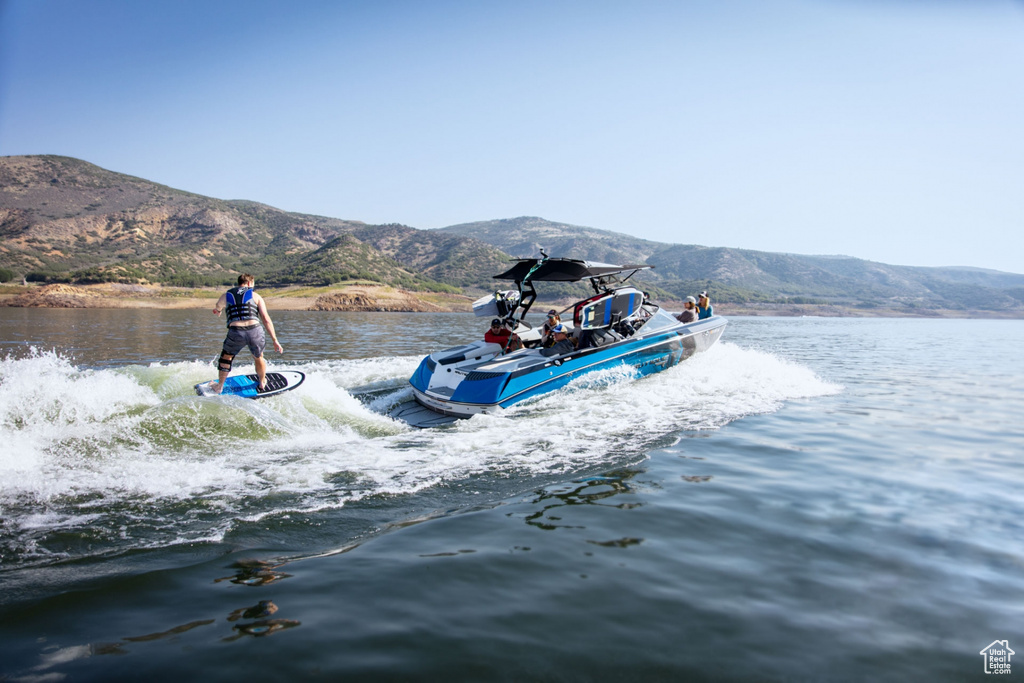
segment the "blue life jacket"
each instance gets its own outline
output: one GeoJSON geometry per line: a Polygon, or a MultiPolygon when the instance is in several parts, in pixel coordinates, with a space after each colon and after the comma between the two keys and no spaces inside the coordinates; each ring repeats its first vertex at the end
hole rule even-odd
{"type": "Polygon", "coordinates": [[[258,305],[253,301],[254,289],[243,287],[236,287],[229,290],[226,295],[227,299],[226,312],[228,327],[233,322],[252,320],[258,320],[258,305]]]}

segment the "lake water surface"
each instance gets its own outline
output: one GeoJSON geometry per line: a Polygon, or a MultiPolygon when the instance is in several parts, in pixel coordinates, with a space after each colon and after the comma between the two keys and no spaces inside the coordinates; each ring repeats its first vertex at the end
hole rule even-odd
{"type": "MultiPolygon", "coordinates": [[[[264,401],[195,397],[192,385],[211,378],[224,328],[206,311],[0,309],[0,681],[213,680],[677,681],[692,680],[966,680],[985,678],[981,650],[997,639],[1024,648],[1024,321],[734,318],[717,346],[667,371],[635,382],[626,371],[594,374],[555,394],[443,429],[413,431],[379,414],[384,406],[409,394],[406,381],[423,354],[483,333],[484,322],[467,314],[273,313],[286,354],[268,354],[273,368],[304,370],[309,378],[298,390],[264,401]]],[[[236,371],[252,371],[245,351],[236,371]]]]}

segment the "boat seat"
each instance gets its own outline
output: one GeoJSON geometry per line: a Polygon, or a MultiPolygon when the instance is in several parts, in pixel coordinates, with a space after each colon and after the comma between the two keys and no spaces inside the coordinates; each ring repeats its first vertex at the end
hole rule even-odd
{"type": "Polygon", "coordinates": [[[598,330],[592,330],[590,337],[590,345],[594,347],[600,347],[624,339],[622,335],[611,329],[600,329],[598,330]]]}

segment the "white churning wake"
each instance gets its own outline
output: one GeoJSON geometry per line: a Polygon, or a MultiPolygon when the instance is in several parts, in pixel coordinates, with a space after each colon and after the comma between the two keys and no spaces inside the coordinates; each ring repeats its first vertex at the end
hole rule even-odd
{"type": "Polygon", "coordinates": [[[63,557],[48,535],[60,532],[84,535],[94,548],[135,547],[222,538],[235,519],[251,520],[284,512],[335,508],[369,495],[404,494],[482,474],[503,477],[567,472],[644,453],[657,438],[681,429],[715,429],[745,415],[776,411],[786,400],[835,393],[840,389],[819,379],[808,369],[766,353],[722,343],[678,366],[636,382],[628,370],[593,373],[552,394],[514,407],[501,416],[478,416],[444,429],[415,431],[374,411],[411,395],[406,382],[420,358],[390,357],[290,365],[307,373],[306,383],[296,391],[262,401],[195,397],[192,386],[213,376],[209,363],[177,363],[94,370],[77,368],[70,360],[50,352],[0,362],[0,567],[63,557]],[[356,397],[369,386],[376,399],[356,397]]]}

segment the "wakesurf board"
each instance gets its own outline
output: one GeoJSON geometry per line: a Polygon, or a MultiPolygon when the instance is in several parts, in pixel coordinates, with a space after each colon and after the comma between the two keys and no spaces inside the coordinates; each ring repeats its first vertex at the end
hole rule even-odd
{"type": "Polygon", "coordinates": [[[261,392],[258,388],[258,378],[257,374],[229,376],[225,381],[223,389],[219,394],[214,392],[211,387],[216,381],[205,382],[195,385],[195,391],[200,396],[236,396],[246,398],[262,398],[276,395],[295,388],[302,384],[305,378],[304,373],[296,371],[266,372],[266,386],[261,392]]]}

